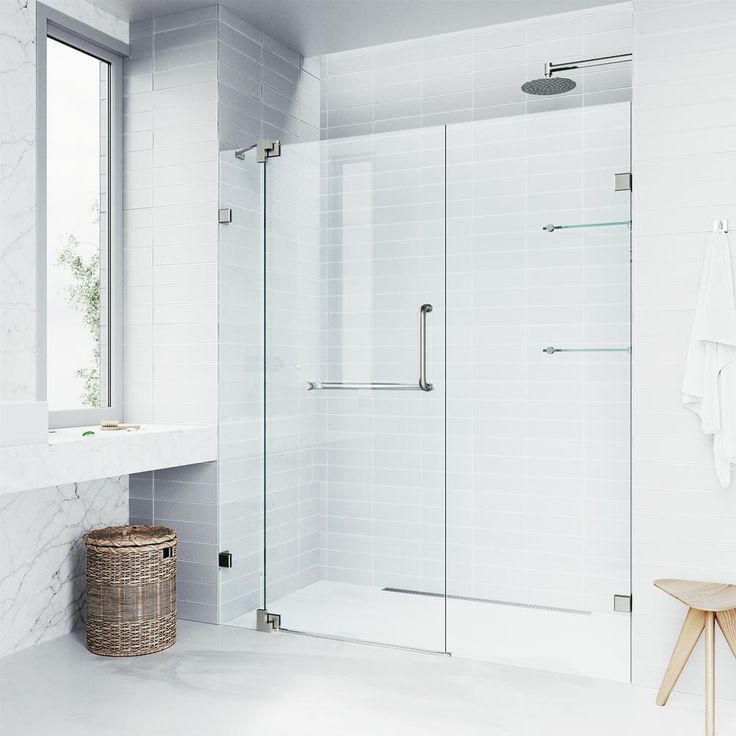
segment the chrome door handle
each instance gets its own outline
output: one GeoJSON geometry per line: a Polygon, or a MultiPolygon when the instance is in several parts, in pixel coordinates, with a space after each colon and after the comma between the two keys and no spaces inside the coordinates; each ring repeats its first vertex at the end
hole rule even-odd
{"type": "Polygon", "coordinates": [[[433,310],[432,304],[424,304],[420,307],[419,322],[419,383],[382,383],[331,382],[307,382],[307,390],[324,390],[331,389],[354,390],[418,390],[429,392],[434,390],[434,385],[427,381],[427,348],[426,315],[433,310]]]}
{"type": "Polygon", "coordinates": [[[423,304],[420,309],[419,334],[419,365],[420,369],[419,382],[419,388],[423,391],[432,391],[434,388],[433,384],[427,382],[427,346],[426,319],[427,313],[431,312],[433,308],[431,304],[423,304]]]}

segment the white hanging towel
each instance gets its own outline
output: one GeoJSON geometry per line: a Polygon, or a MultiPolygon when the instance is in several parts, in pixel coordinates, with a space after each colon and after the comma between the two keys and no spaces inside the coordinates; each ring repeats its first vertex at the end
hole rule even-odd
{"type": "Polygon", "coordinates": [[[700,417],[702,430],[714,437],[715,468],[722,487],[728,487],[731,477],[731,464],[736,463],[736,307],[728,238],[723,230],[716,230],[712,235],[707,248],[694,320],[691,333],[682,387],[682,402],[700,417]]]}

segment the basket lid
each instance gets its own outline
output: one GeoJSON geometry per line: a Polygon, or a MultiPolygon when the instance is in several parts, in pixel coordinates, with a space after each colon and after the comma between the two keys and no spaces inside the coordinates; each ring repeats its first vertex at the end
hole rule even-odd
{"type": "Polygon", "coordinates": [[[84,535],[85,542],[96,546],[123,547],[137,547],[176,541],[176,533],[173,529],[161,526],[141,525],[123,525],[121,526],[112,526],[91,531],[84,535]]]}

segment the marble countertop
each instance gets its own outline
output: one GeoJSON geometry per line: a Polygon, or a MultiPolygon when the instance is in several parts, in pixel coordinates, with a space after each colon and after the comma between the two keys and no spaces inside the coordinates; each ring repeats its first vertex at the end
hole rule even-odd
{"type": "Polygon", "coordinates": [[[58,429],[49,434],[48,443],[7,447],[0,447],[0,494],[5,494],[164,468],[212,461],[217,458],[217,429],[213,426],[198,426],[143,424],[139,430],[101,431],[99,426],[58,429]],[[94,431],[94,436],[83,436],[84,431],[94,431]]]}

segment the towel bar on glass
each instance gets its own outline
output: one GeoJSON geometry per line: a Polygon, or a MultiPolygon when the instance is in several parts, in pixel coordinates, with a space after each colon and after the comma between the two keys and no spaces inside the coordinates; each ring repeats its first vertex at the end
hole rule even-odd
{"type": "Polygon", "coordinates": [[[376,390],[417,391],[422,390],[418,383],[381,383],[339,382],[307,382],[307,390],[376,390]]]}
{"type": "Polygon", "coordinates": [[[627,220],[623,221],[613,221],[593,223],[588,223],[561,225],[549,224],[543,227],[542,229],[548,232],[553,232],[557,230],[566,229],[591,228],[625,225],[631,226],[631,220],[627,220]]]}
{"type": "Polygon", "coordinates": [[[542,348],[542,352],[552,355],[558,352],[631,352],[631,347],[597,348],[557,348],[549,345],[548,347],[542,348]]]}
{"type": "Polygon", "coordinates": [[[427,380],[427,350],[426,317],[433,309],[431,304],[423,304],[419,311],[419,379],[417,383],[389,383],[331,382],[307,382],[307,390],[392,390],[407,391],[420,390],[426,392],[432,391],[435,387],[427,380]]]}

